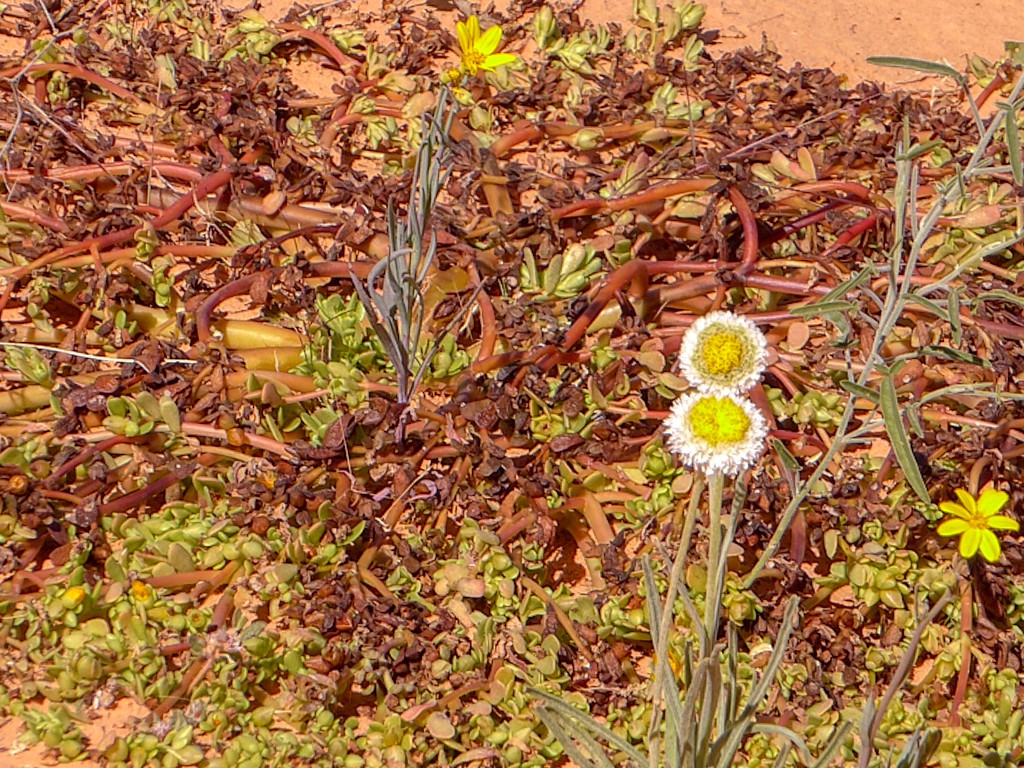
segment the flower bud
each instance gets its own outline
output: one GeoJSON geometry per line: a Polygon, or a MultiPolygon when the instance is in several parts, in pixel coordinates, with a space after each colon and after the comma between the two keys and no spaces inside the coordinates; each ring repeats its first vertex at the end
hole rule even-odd
{"type": "Polygon", "coordinates": [[[547,50],[560,36],[556,21],[552,10],[549,6],[545,5],[536,14],[533,21],[533,37],[538,47],[547,50]]]}
{"type": "Polygon", "coordinates": [[[683,29],[688,30],[692,30],[699,26],[704,16],[706,10],[704,5],[700,3],[687,2],[678,12],[680,21],[683,29]]]}
{"type": "Polygon", "coordinates": [[[585,128],[576,132],[570,140],[573,146],[579,149],[586,151],[593,150],[603,140],[604,136],[603,131],[599,129],[589,128],[585,128]]]}
{"type": "Polygon", "coordinates": [[[60,601],[63,607],[69,610],[76,608],[84,601],[86,594],[85,590],[80,586],[69,587],[61,596],[60,601]]]}

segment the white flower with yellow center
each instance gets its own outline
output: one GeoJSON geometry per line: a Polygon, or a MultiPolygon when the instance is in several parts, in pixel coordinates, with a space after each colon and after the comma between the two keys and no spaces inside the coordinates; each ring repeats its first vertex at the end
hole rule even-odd
{"type": "Polygon", "coordinates": [[[730,394],[720,396],[700,393],[683,395],[674,402],[665,426],[668,446],[687,465],[708,475],[720,472],[733,477],[755,463],[763,449],[768,430],[766,420],[749,400],[730,394]]]}
{"type": "Polygon", "coordinates": [[[679,370],[692,386],[704,393],[719,395],[743,393],[759,380],[764,371],[767,357],[767,343],[763,333],[749,319],[726,312],[711,312],[695,321],[683,336],[679,357],[679,370]]]}

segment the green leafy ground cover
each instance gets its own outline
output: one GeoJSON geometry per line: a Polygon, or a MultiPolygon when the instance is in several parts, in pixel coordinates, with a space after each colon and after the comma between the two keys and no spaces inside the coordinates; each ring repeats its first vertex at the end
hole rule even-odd
{"type": "Polygon", "coordinates": [[[590,714],[621,742],[577,742],[574,760],[616,764],[666,748],[666,763],[712,765],[710,752],[676,752],[679,700],[696,686],[710,693],[687,717],[715,736],[714,680],[733,696],[719,712],[735,714],[756,693],[737,765],[813,764],[838,733],[832,764],[888,765],[911,742],[903,764],[1011,765],[1022,755],[1020,684],[1024,595],[1019,537],[999,531],[996,563],[936,533],[942,503],[1004,490],[1003,515],[1019,515],[1022,443],[1020,59],[978,65],[944,97],[925,99],[841,80],[828,70],[780,70],[770,49],[715,56],[704,49],[699,6],[640,4],[630,25],[594,29],[574,12],[531,6],[481,16],[481,37],[461,41],[482,58],[459,60],[455,21],[419,7],[383,22],[337,6],[295,12],[282,24],[186,3],[85,4],[55,16],[34,7],[4,7],[2,32],[34,41],[27,55],[3,61],[1,267],[4,369],[0,429],[0,717],[21,721],[23,734],[0,749],[118,765],[562,765],[573,748],[560,703],[590,714]],[[733,531],[720,599],[710,601],[705,484],[666,449],[662,422],[687,383],[674,367],[682,335],[694,319],[720,308],[754,319],[769,339],[768,371],[750,393],[772,428],[760,462],[720,500],[733,531]],[[435,201],[412,172],[443,86],[457,86],[449,139],[426,154],[446,172],[435,201]],[[434,243],[426,278],[388,288],[375,264],[434,243]],[[701,615],[721,617],[724,656],[698,645],[701,615]],[[496,24],[517,60],[486,62],[496,24]],[[414,314],[389,327],[386,308],[405,295],[414,314]],[[305,91],[310,70],[330,73],[331,93],[305,91]],[[802,747],[786,753],[783,726],[802,747]],[[128,701],[140,716],[116,721],[128,701]]]}

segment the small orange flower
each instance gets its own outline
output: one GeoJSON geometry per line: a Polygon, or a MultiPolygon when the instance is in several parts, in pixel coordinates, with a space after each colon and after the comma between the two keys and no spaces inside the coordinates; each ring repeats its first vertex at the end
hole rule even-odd
{"type": "Polygon", "coordinates": [[[1017,521],[1005,515],[997,514],[1008,501],[1008,494],[991,488],[986,488],[976,501],[967,491],[959,489],[955,491],[960,503],[944,502],[939,505],[942,511],[954,517],[941,523],[936,530],[940,536],[961,536],[959,547],[960,554],[965,558],[971,558],[980,551],[983,557],[990,562],[995,562],[999,559],[1001,552],[1000,542],[992,530],[1020,531],[1020,527],[1017,521]]]}
{"type": "Polygon", "coordinates": [[[152,588],[147,584],[139,580],[135,580],[132,584],[131,589],[132,594],[135,599],[141,602],[149,602],[154,596],[152,588]]]}

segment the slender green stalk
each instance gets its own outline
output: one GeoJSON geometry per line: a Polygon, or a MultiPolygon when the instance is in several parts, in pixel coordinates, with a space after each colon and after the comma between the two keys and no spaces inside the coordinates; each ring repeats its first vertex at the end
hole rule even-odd
{"type": "MultiPolygon", "coordinates": [[[[705,630],[710,645],[716,641],[721,613],[721,599],[724,588],[726,558],[722,558],[722,538],[721,511],[725,478],[723,472],[714,472],[708,479],[709,517],[709,547],[707,563],[707,581],[705,607],[705,630]]],[[[726,542],[726,546],[732,542],[726,542]]]]}

